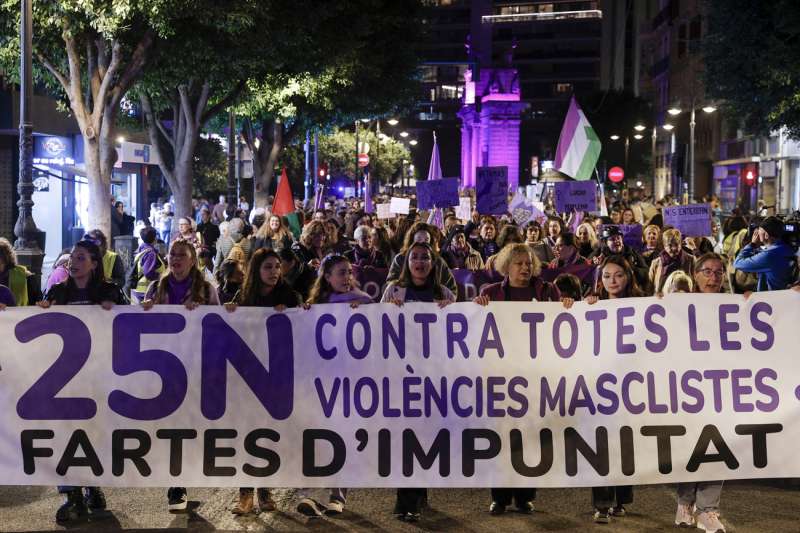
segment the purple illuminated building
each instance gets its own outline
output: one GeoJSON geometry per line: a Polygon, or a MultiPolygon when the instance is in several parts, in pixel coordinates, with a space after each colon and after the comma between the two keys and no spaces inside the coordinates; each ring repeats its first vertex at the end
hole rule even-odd
{"type": "MultiPolygon", "coordinates": [[[[519,144],[521,115],[529,105],[522,101],[518,74],[517,70],[509,67],[505,68],[478,68],[478,78],[474,79],[474,67],[464,73],[465,85],[464,90],[463,105],[458,115],[461,120],[461,179],[462,187],[475,187],[475,167],[488,166],[508,166],[509,187],[514,191],[519,185],[519,144]]],[[[508,62],[510,66],[511,54],[508,54],[508,62]]]]}

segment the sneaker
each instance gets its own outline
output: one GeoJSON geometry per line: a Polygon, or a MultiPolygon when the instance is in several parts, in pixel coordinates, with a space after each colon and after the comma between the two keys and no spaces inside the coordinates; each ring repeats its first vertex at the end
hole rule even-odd
{"type": "Polygon", "coordinates": [[[307,498],[303,498],[298,504],[296,509],[299,513],[312,518],[321,517],[322,513],[317,504],[314,500],[307,498]]]}
{"type": "Polygon", "coordinates": [[[99,514],[106,510],[107,503],[103,491],[97,487],[89,487],[85,489],[84,502],[89,511],[94,514],[99,514]]]}
{"type": "Polygon", "coordinates": [[[490,505],[489,510],[490,514],[495,515],[500,515],[505,513],[506,507],[506,506],[501,504],[496,501],[492,501],[490,505]]]}
{"type": "Polygon", "coordinates": [[[532,501],[526,501],[528,502],[519,503],[517,504],[517,508],[518,512],[525,514],[532,514],[534,511],[534,505],[532,501]]]}
{"type": "Polygon", "coordinates": [[[694,507],[693,505],[681,504],[679,503],[677,507],[675,518],[675,525],[683,528],[694,527],[695,521],[693,513],[694,507]]]}
{"type": "Polygon", "coordinates": [[[170,487],[167,494],[168,500],[168,508],[169,512],[179,512],[187,510],[187,504],[186,489],[181,487],[170,487]]]}
{"type": "Polygon", "coordinates": [[[344,509],[344,503],[338,500],[331,500],[326,507],[325,514],[330,515],[338,515],[343,513],[344,509]]]}
{"type": "Polygon", "coordinates": [[[611,516],[618,517],[624,517],[626,514],[626,510],[623,505],[618,505],[609,509],[609,513],[611,516]]]}
{"type": "Polygon", "coordinates": [[[83,495],[80,488],[67,492],[65,502],[61,505],[57,511],[55,519],[57,523],[64,523],[84,518],[88,515],[88,510],[84,501],[83,495]]]}
{"type": "Polygon", "coordinates": [[[719,518],[719,511],[705,511],[699,513],[696,517],[696,528],[712,533],[725,533],[725,529],[719,518]]]}
{"type": "Polygon", "coordinates": [[[259,488],[257,492],[259,506],[260,512],[271,512],[276,510],[277,508],[275,501],[273,500],[269,489],[259,488]]]}
{"type": "Polygon", "coordinates": [[[600,524],[608,524],[610,521],[609,513],[607,511],[598,509],[594,511],[593,520],[594,522],[600,524]]]}
{"type": "Polygon", "coordinates": [[[421,516],[420,513],[416,512],[406,512],[402,519],[406,522],[413,523],[419,522],[421,516]]]}

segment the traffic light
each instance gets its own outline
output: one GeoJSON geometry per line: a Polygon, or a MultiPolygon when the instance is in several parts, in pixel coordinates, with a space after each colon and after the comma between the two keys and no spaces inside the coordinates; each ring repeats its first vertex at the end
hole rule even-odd
{"type": "Polygon", "coordinates": [[[317,172],[317,178],[320,183],[324,183],[329,178],[328,167],[327,163],[323,163],[318,166],[317,172]]]}

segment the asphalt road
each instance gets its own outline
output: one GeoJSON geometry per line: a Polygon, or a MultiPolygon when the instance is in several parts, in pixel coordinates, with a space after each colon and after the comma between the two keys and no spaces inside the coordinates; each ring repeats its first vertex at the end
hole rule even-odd
{"type": "MultiPolygon", "coordinates": [[[[278,511],[242,518],[236,517],[229,512],[238,497],[234,489],[189,489],[190,513],[176,515],[166,512],[165,489],[106,489],[110,514],[101,520],[84,522],[65,529],[54,522],[54,513],[61,500],[55,489],[48,487],[0,487],[0,531],[117,531],[153,532],[158,531],[309,531],[332,532],[368,531],[434,531],[506,533],[548,531],[571,532],[637,532],[674,531],[675,491],[669,486],[636,487],[634,504],[628,507],[629,515],[607,525],[592,524],[588,489],[547,489],[539,491],[534,515],[523,515],[513,512],[497,517],[488,514],[489,493],[486,489],[432,490],[429,499],[430,507],[416,525],[398,522],[391,515],[395,491],[386,489],[356,489],[351,492],[345,513],[336,518],[310,519],[295,512],[296,499],[292,490],[277,490],[278,511]]],[[[722,519],[729,532],[800,532],[800,489],[783,482],[726,482],[722,496],[722,519]]],[[[326,493],[319,491],[319,499],[323,499],[326,493]]]]}

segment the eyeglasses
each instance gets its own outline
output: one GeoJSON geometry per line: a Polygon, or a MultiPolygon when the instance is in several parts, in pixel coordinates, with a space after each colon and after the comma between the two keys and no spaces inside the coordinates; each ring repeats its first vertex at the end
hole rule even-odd
{"type": "Polygon", "coordinates": [[[715,270],[707,268],[703,268],[705,269],[700,269],[698,272],[702,273],[704,276],[709,277],[721,277],[725,274],[723,270],[715,270]]]}

